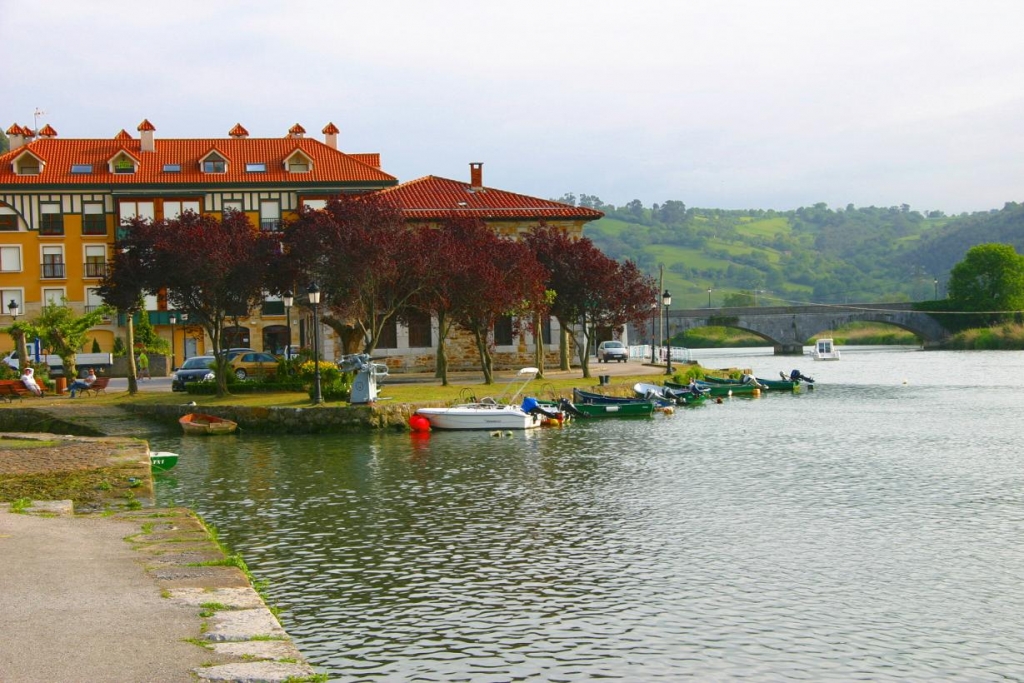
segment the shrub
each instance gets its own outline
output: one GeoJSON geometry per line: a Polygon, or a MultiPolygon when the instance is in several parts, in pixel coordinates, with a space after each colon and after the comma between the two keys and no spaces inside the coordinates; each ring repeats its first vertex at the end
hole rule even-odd
{"type": "MultiPolygon", "coordinates": [[[[332,401],[345,402],[349,401],[351,394],[351,382],[340,378],[332,382],[328,383],[321,382],[321,393],[324,401],[332,401]]],[[[307,392],[312,400],[314,396],[315,387],[311,384],[307,392]]]]}
{"type": "MultiPolygon", "coordinates": [[[[319,364],[321,380],[321,387],[326,386],[339,380],[342,374],[334,362],[320,360],[319,364]]],[[[301,363],[298,369],[299,377],[308,382],[313,382],[317,364],[310,360],[301,363]]]]}

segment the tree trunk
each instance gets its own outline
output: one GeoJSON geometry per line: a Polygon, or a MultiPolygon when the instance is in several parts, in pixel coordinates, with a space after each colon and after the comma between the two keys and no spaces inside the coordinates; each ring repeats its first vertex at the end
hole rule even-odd
{"type": "Polygon", "coordinates": [[[535,313],[533,322],[534,326],[535,356],[535,365],[538,369],[537,379],[544,379],[544,358],[545,354],[542,324],[542,319],[539,313],[535,313]]]}
{"type": "Polygon", "coordinates": [[[484,377],[484,384],[489,385],[493,384],[493,378],[492,359],[487,346],[487,339],[486,334],[480,334],[479,330],[474,330],[474,335],[481,361],[481,365],[484,377]]]}
{"type": "Polygon", "coordinates": [[[442,386],[448,386],[448,362],[446,352],[446,319],[447,317],[443,311],[438,311],[438,339],[435,360],[435,377],[440,378],[442,382],[442,386]]]}
{"type": "Polygon", "coordinates": [[[28,355],[28,350],[25,332],[19,330],[14,333],[16,346],[19,359],[19,371],[22,372],[29,366],[30,361],[28,355]]]}
{"type": "Polygon", "coordinates": [[[570,336],[566,325],[559,319],[560,330],[559,335],[559,356],[560,370],[567,371],[571,369],[570,354],[570,336]]]}
{"type": "Polygon", "coordinates": [[[139,388],[138,384],[137,371],[134,352],[134,321],[133,314],[129,312],[126,316],[126,345],[128,350],[127,357],[128,390],[130,395],[134,395],[138,393],[139,388]]]}

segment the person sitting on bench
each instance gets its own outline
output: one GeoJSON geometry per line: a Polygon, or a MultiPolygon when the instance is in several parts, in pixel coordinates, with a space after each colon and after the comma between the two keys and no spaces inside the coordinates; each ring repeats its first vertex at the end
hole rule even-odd
{"type": "Polygon", "coordinates": [[[96,378],[94,370],[91,367],[84,379],[77,379],[69,386],[70,396],[71,398],[75,398],[76,392],[87,389],[95,382],[96,378]]]}
{"type": "Polygon", "coordinates": [[[22,373],[21,380],[24,386],[36,396],[41,396],[44,394],[34,378],[34,370],[30,367],[26,367],[22,373]]]}

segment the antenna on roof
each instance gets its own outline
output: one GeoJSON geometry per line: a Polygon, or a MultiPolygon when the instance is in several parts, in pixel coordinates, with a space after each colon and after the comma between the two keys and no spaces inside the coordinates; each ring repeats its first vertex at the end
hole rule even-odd
{"type": "Polygon", "coordinates": [[[38,120],[40,116],[45,116],[47,113],[40,108],[36,107],[33,115],[34,125],[34,132],[38,132],[39,127],[38,126],[38,120]]]}

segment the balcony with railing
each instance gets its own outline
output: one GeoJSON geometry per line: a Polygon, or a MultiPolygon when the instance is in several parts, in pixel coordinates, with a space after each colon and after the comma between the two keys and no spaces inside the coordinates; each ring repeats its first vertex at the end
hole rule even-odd
{"type": "Polygon", "coordinates": [[[45,279],[65,279],[65,263],[44,263],[42,266],[42,277],[45,279]]]}

